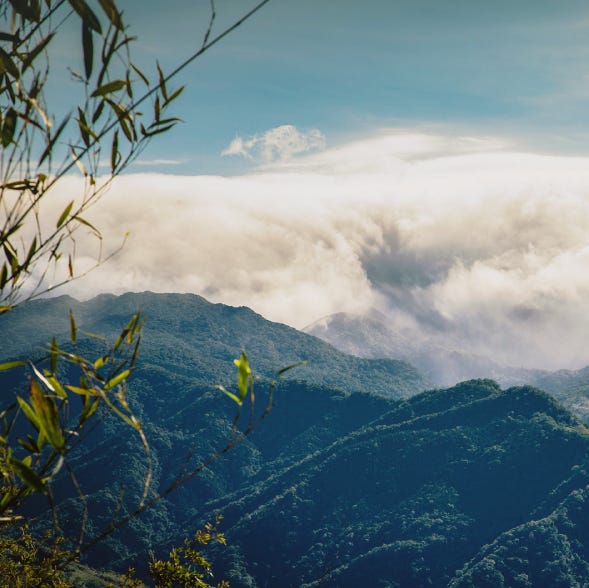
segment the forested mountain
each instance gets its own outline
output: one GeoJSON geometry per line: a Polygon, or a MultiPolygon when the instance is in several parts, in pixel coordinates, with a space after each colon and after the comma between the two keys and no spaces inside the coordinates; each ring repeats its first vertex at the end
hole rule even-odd
{"type": "MultiPolygon", "coordinates": [[[[546,393],[527,386],[503,390],[492,380],[471,380],[448,389],[420,392],[427,384],[412,367],[400,361],[353,359],[308,335],[263,319],[248,309],[214,305],[197,296],[144,294],[99,297],[83,304],[66,297],[29,303],[3,318],[3,357],[41,356],[43,343],[55,332],[68,339],[68,310],[73,309],[80,329],[113,336],[138,307],[148,317],[138,366],[129,382],[129,399],[150,441],[154,488],[163,488],[189,463],[197,464],[223,446],[231,434],[235,404],[214,388],[215,383],[232,384],[235,375],[231,361],[245,345],[255,369],[268,376],[281,366],[306,358],[310,363],[289,373],[291,378],[277,385],[274,409],[245,441],[146,513],[95,547],[88,557],[93,566],[123,569],[135,562],[141,573],[150,548],[161,554],[219,513],[229,546],[213,553],[216,578],[227,577],[233,587],[292,586],[571,586],[589,583],[589,534],[585,532],[589,476],[589,431],[546,393]]],[[[89,521],[82,525],[80,497],[65,474],[54,486],[64,528],[75,534],[83,525],[88,538],[108,525],[123,496],[122,513],[138,503],[147,462],[137,435],[119,420],[108,416],[68,460],[88,504],[89,521]]],[[[44,501],[28,507],[37,525],[49,519],[44,501]]],[[[261,381],[257,389],[257,415],[264,407],[268,386],[261,381]]],[[[4,395],[22,379],[9,372],[1,381],[4,395]]],[[[90,353],[99,342],[90,337],[79,344],[90,353]]]]}
{"type": "Polygon", "coordinates": [[[125,294],[121,296],[101,295],[87,302],[79,302],[67,296],[33,301],[2,317],[3,340],[0,344],[0,354],[4,357],[17,358],[34,350],[41,354],[54,334],[63,342],[69,339],[69,310],[73,311],[79,328],[89,332],[113,338],[139,308],[146,320],[139,364],[159,366],[190,378],[195,383],[211,386],[232,381],[232,360],[245,348],[257,372],[269,376],[282,367],[301,360],[308,360],[308,364],[299,368],[293,377],[339,388],[351,392],[370,392],[394,398],[406,397],[427,388],[428,382],[410,364],[395,360],[367,360],[349,356],[315,338],[282,324],[270,322],[246,307],[235,308],[221,304],[213,304],[198,296],[187,294],[156,294],[147,292],[125,294]]]}

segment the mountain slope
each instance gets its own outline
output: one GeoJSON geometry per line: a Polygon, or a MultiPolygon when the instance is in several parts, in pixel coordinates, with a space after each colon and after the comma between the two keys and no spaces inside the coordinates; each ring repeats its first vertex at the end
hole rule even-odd
{"type": "Polygon", "coordinates": [[[334,386],[350,392],[370,392],[397,398],[409,396],[425,389],[428,383],[413,367],[403,361],[387,360],[367,360],[349,356],[312,337],[285,325],[269,321],[249,309],[209,303],[203,297],[187,294],[157,294],[146,292],[137,294],[129,293],[121,296],[101,295],[87,302],[79,302],[67,296],[34,301],[2,316],[3,342],[0,347],[0,357],[11,358],[29,355],[32,349],[42,350],[55,334],[62,341],[68,341],[70,309],[74,312],[78,326],[83,330],[111,337],[115,336],[139,308],[147,319],[140,358],[142,364],[159,365],[191,378],[195,383],[213,386],[218,383],[227,383],[233,359],[245,347],[258,373],[270,376],[278,369],[297,361],[308,360],[309,364],[296,370],[294,377],[323,385],[334,386]]]}
{"type": "MultiPolygon", "coordinates": [[[[543,392],[527,387],[502,391],[489,381],[472,381],[445,391],[428,392],[405,401],[368,425],[358,429],[282,468],[271,467],[272,474],[235,494],[205,504],[205,510],[223,513],[231,549],[223,557],[234,586],[359,586],[446,586],[464,565],[497,536],[550,511],[574,489],[585,487],[589,478],[580,476],[561,498],[554,493],[588,457],[589,437],[587,430],[543,392]]],[[[589,561],[589,551],[583,549],[583,561],[589,561]]],[[[555,544],[553,560],[560,555],[555,544]]]]}

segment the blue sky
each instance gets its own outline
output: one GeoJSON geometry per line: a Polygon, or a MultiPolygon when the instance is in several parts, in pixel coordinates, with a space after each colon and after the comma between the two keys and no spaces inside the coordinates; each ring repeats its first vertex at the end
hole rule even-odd
{"type": "MultiPolygon", "coordinates": [[[[262,11],[183,73],[178,82],[188,85],[176,111],[185,121],[174,133],[153,143],[144,158],[186,161],[166,173],[235,173],[244,167],[236,158],[220,158],[220,153],[235,135],[249,136],[288,123],[302,129],[318,128],[331,146],[378,128],[395,126],[443,129],[450,133],[496,134],[547,152],[586,152],[589,144],[589,7],[582,1],[431,1],[272,0],[262,11]]],[[[197,46],[207,16],[208,2],[123,2],[133,32],[139,36],[136,52],[139,61],[147,66],[157,57],[169,68],[197,46]]],[[[218,29],[253,3],[230,1],[217,3],[218,29]]]]}

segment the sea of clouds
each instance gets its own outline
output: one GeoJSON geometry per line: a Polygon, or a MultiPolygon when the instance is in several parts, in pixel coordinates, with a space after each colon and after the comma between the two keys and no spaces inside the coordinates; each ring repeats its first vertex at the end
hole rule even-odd
{"type": "MultiPolygon", "coordinates": [[[[88,216],[101,229],[106,247],[118,244],[128,230],[131,235],[121,253],[70,287],[66,292],[83,299],[102,291],[195,292],[215,302],[248,306],[270,319],[302,328],[320,317],[337,312],[364,313],[375,307],[386,313],[394,324],[417,337],[434,338],[511,365],[548,368],[577,367],[589,364],[589,158],[520,153],[508,144],[491,138],[457,137],[389,129],[328,149],[321,133],[285,126],[254,137],[236,137],[224,152],[226,156],[246,157],[254,163],[250,172],[237,176],[180,176],[143,173],[122,175],[88,216]]],[[[96,242],[78,237],[77,267],[82,269],[94,259],[96,242]]]]}

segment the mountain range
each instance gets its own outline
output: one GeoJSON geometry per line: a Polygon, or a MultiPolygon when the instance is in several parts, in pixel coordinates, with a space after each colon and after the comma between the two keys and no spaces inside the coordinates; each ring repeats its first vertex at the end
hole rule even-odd
{"type": "MultiPolygon", "coordinates": [[[[310,335],[267,320],[248,309],[212,304],[194,295],[128,294],[119,297],[104,295],[83,303],[66,297],[30,302],[2,317],[2,358],[40,357],[53,334],[64,342],[68,340],[70,308],[81,330],[113,338],[139,307],[147,319],[138,365],[129,382],[129,399],[150,443],[155,488],[164,488],[190,460],[196,465],[223,446],[231,434],[236,406],[213,386],[234,384],[233,360],[244,346],[257,373],[270,377],[281,367],[304,359],[309,363],[292,371],[276,388],[274,407],[266,419],[239,446],[88,553],[88,562],[96,567],[123,570],[132,562],[143,575],[149,549],[160,555],[219,513],[229,546],[212,551],[216,578],[227,577],[233,587],[292,586],[581,586],[589,583],[589,536],[585,522],[589,513],[589,432],[578,418],[545,392],[527,384],[504,389],[491,379],[476,379],[441,389],[403,360],[352,357],[310,335]]],[[[107,526],[117,508],[128,511],[138,502],[147,465],[139,440],[120,420],[107,416],[69,459],[88,504],[87,537],[107,526]]],[[[65,476],[53,485],[63,527],[75,535],[80,529],[80,499],[65,476]]],[[[563,398],[585,399],[587,372],[535,373],[563,398]]],[[[22,373],[5,373],[0,381],[5,397],[22,387],[22,373]]],[[[28,507],[32,521],[41,524],[48,519],[45,502],[36,502],[28,507]]],[[[269,387],[261,381],[257,390],[258,413],[262,410],[269,387]]],[[[99,342],[90,337],[79,344],[90,353],[99,342]]]]}

